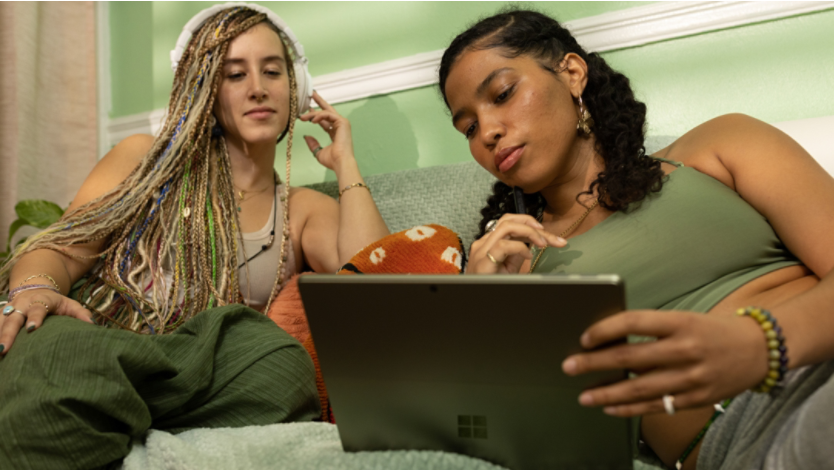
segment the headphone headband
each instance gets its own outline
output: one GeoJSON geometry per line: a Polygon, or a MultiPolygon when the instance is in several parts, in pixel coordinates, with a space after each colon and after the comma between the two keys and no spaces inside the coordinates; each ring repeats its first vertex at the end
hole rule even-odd
{"type": "Polygon", "coordinates": [[[313,91],[312,78],[308,70],[308,60],[304,54],[304,48],[290,28],[277,14],[265,7],[256,4],[237,2],[218,4],[203,10],[190,19],[185,25],[176,43],[175,47],[170,53],[172,68],[175,71],[194,33],[210,18],[220,12],[235,7],[243,7],[265,14],[270,22],[281,31],[289,42],[288,47],[292,49],[294,67],[297,85],[299,114],[306,112],[309,108],[313,91]]]}

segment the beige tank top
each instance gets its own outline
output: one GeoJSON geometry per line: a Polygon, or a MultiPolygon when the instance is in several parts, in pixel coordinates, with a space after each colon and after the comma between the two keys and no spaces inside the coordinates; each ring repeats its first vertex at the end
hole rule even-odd
{"type": "MultiPolygon", "coordinates": [[[[268,220],[264,227],[255,232],[241,234],[243,242],[242,246],[238,245],[238,253],[239,265],[243,264],[245,260],[252,258],[249,262],[238,269],[240,290],[247,305],[257,310],[263,309],[268,300],[277,275],[277,266],[280,259],[281,237],[283,229],[283,205],[279,203],[286,194],[286,188],[284,184],[277,184],[276,189],[276,195],[273,199],[273,207],[268,220]],[[274,226],[274,236],[273,244],[261,253],[257,254],[268,242],[274,226]]],[[[284,280],[280,288],[287,283],[291,276],[296,273],[296,267],[292,242],[288,239],[286,248],[288,257],[282,268],[284,280]]]]}

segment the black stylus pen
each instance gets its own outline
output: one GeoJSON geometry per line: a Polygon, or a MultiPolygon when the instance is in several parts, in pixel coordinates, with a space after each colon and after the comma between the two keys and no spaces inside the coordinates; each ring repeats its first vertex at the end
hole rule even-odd
{"type": "Polygon", "coordinates": [[[515,212],[518,214],[527,214],[526,208],[524,202],[524,195],[522,189],[519,187],[515,187],[513,188],[515,207],[515,212]]]}

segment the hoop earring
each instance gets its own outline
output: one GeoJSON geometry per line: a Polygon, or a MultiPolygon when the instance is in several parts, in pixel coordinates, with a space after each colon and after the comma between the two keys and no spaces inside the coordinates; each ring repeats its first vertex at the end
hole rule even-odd
{"type": "Polygon", "coordinates": [[[594,126],[594,121],[591,115],[586,107],[585,108],[581,95],[578,99],[579,107],[579,120],[577,124],[577,130],[579,134],[585,136],[589,136],[592,132],[591,128],[594,126]]]}

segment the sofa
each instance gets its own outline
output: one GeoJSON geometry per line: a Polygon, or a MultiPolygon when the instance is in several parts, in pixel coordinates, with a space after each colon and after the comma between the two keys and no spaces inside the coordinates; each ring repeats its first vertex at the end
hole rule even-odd
{"type": "MultiPolygon", "coordinates": [[[[291,423],[230,429],[197,429],[174,435],[161,431],[151,430],[144,440],[134,442],[132,450],[122,465],[123,470],[165,469],[169,470],[238,468],[255,469],[288,468],[311,469],[358,469],[383,468],[489,470],[502,468],[481,460],[455,454],[430,451],[397,451],[346,453],[342,450],[336,426],[328,423],[291,423]]],[[[491,192],[495,178],[476,163],[466,162],[369,176],[365,178],[383,217],[392,233],[418,225],[438,224],[457,232],[467,252],[475,237],[481,209],[491,192]]],[[[674,137],[655,137],[647,140],[647,151],[651,153],[671,143],[674,137]]],[[[334,181],[310,185],[309,187],[334,197],[338,194],[338,184],[334,181]]],[[[635,460],[635,470],[657,470],[652,466],[635,460]]]]}

